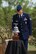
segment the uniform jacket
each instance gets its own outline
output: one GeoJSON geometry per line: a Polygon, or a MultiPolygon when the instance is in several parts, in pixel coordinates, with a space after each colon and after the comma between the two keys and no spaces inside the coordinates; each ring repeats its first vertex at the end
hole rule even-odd
{"type": "Polygon", "coordinates": [[[17,25],[19,29],[20,33],[19,34],[21,35],[19,35],[21,39],[28,39],[29,35],[32,35],[32,22],[31,18],[29,14],[23,13],[23,15],[19,17],[19,15],[17,14],[13,15],[12,22],[12,32],[14,29],[15,24],[17,24],[17,25]]]}

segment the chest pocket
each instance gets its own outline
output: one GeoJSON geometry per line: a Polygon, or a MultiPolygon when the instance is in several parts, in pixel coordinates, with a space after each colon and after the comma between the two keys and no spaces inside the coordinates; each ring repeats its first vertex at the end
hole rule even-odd
{"type": "Polygon", "coordinates": [[[27,18],[25,17],[23,21],[24,21],[24,24],[27,24],[27,18]]]}

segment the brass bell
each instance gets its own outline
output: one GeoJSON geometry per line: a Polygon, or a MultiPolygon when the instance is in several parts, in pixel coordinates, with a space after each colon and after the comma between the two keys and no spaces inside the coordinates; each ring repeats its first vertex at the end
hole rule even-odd
{"type": "Polygon", "coordinates": [[[14,31],[12,32],[17,33],[15,32],[19,33],[20,32],[17,26],[15,26],[14,29],[14,31]]]}

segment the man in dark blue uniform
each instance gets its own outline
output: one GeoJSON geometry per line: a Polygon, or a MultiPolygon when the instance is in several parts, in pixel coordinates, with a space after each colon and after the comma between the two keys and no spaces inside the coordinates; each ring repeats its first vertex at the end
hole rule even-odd
{"type": "MultiPolygon", "coordinates": [[[[13,15],[12,24],[12,30],[14,30],[15,24],[16,24],[20,32],[19,35],[20,40],[23,40],[24,42],[25,47],[27,50],[28,44],[28,38],[31,38],[32,32],[32,21],[30,15],[26,13],[23,13],[22,7],[19,5],[17,7],[17,14],[13,15]]],[[[14,34],[18,35],[17,32],[14,34]]]]}

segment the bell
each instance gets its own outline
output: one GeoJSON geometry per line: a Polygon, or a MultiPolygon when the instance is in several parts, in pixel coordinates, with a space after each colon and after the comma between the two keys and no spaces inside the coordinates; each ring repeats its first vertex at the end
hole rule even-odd
{"type": "Polygon", "coordinates": [[[13,33],[14,32],[15,33],[19,33],[20,32],[17,26],[15,26],[14,29],[13,33]]]}

